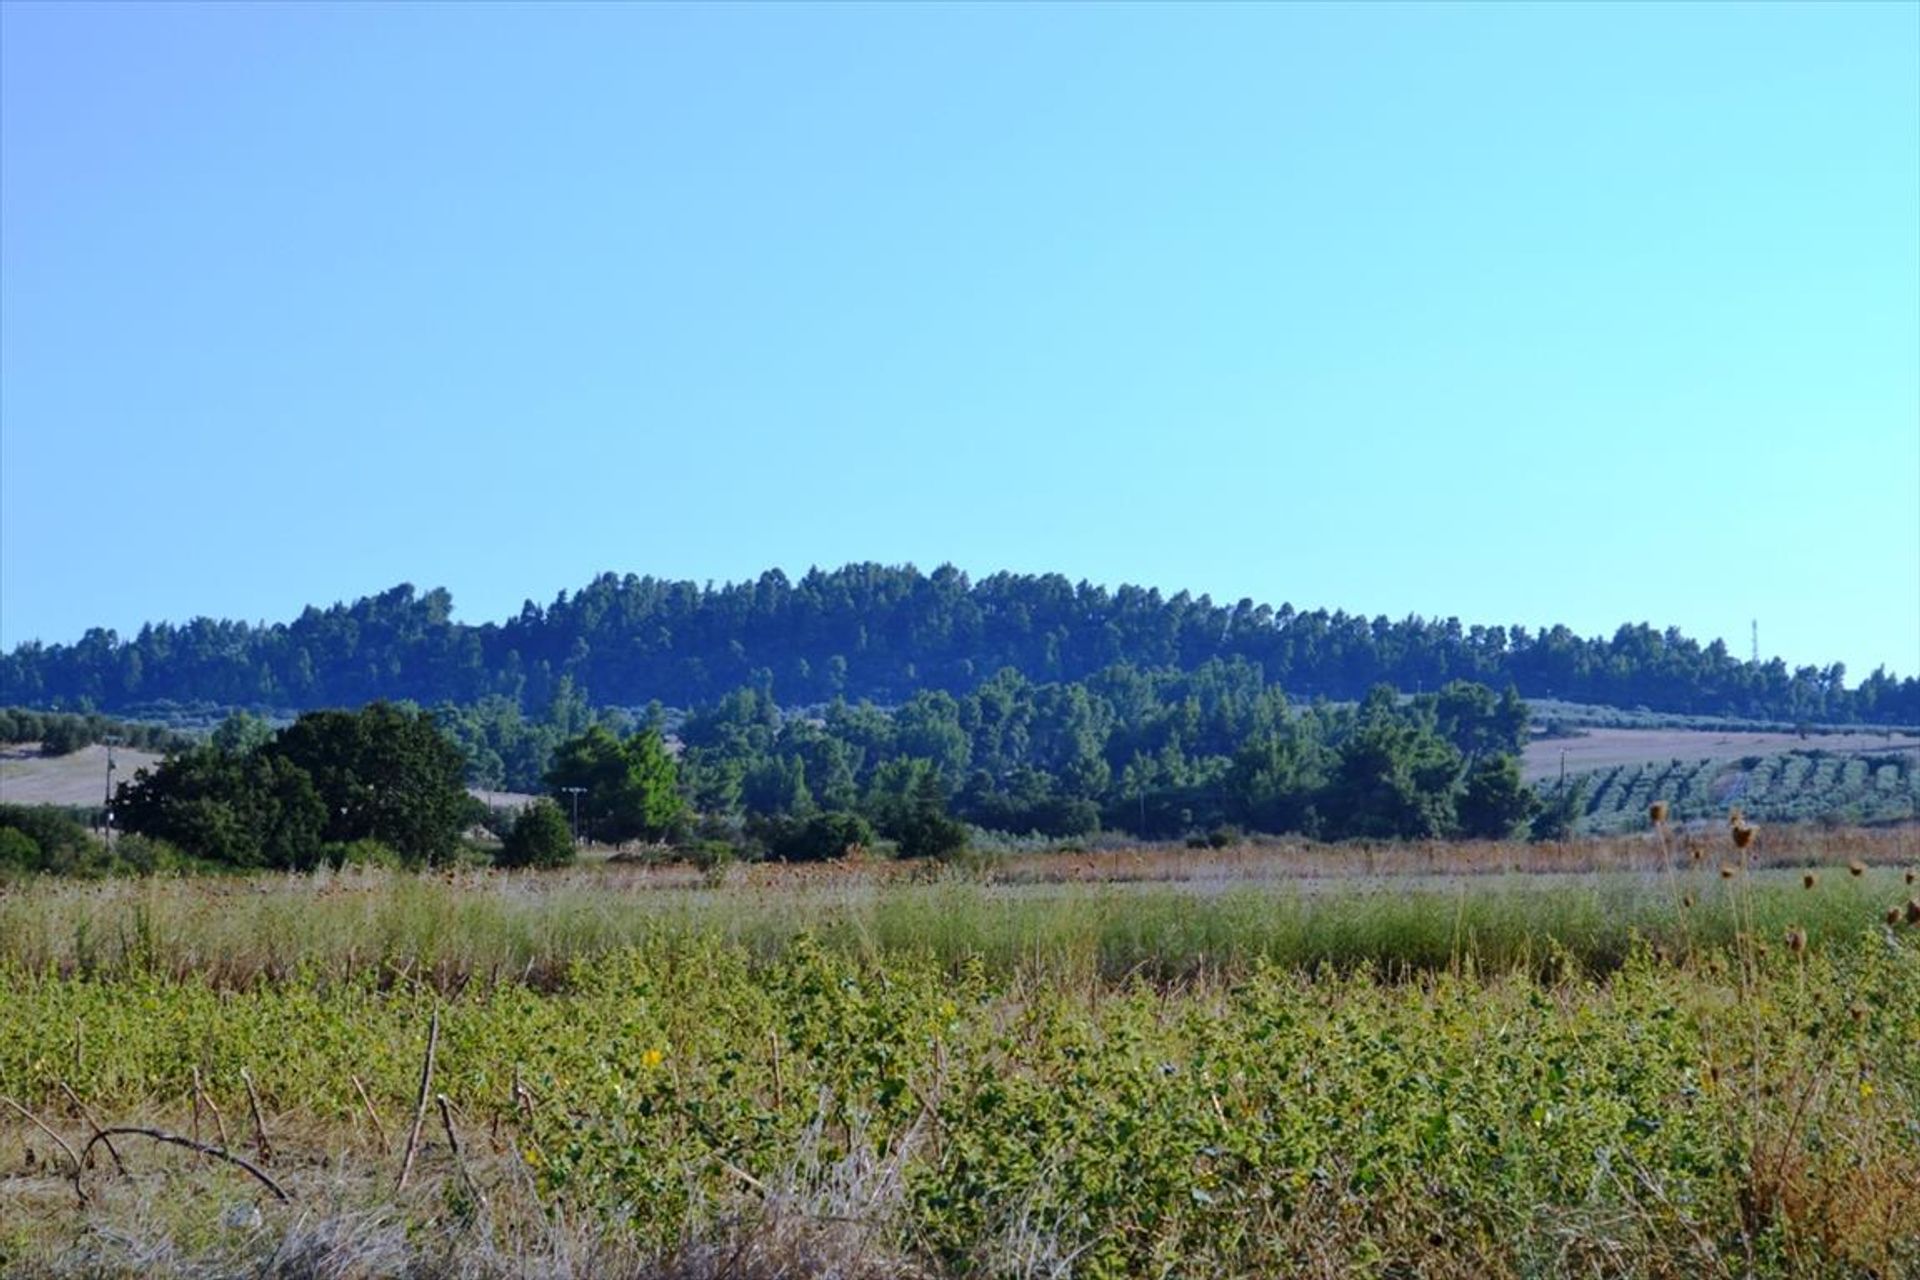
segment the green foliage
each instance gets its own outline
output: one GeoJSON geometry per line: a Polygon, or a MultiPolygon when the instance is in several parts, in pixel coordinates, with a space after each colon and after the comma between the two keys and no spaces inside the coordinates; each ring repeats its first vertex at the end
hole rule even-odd
{"type": "Polygon", "coordinates": [[[19,871],[77,875],[100,875],[111,869],[111,862],[102,844],[67,812],[53,807],[0,804],[0,831],[12,832],[0,854],[0,865],[19,871]]]}
{"type": "Polygon", "coordinates": [[[211,745],[173,755],[154,770],[142,769],[118,790],[115,818],[124,829],[167,842],[209,861],[232,867],[309,870],[318,864],[327,817],[325,805],[307,772],[286,759],[261,752],[232,756],[211,745]]]}
{"type": "Polygon", "coordinates": [[[430,719],[412,711],[377,702],[358,712],[311,712],[271,738],[260,740],[255,722],[232,718],[214,743],[177,753],[152,770],[142,769],[116,793],[117,820],[124,829],[168,842],[198,858],[230,867],[310,870],[322,862],[323,847],[371,841],[390,848],[411,866],[452,855],[471,808],[462,784],[463,760],[430,719]]]}
{"type": "Polygon", "coordinates": [[[377,840],[365,838],[331,843],[322,846],[321,855],[323,864],[336,869],[363,868],[399,869],[405,865],[404,859],[391,847],[377,840]]]}
{"type": "Polygon", "coordinates": [[[684,819],[685,806],[678,789],[678,769],[657,730],[647,728],[622,741],[605,727],[596,725],[560,746],[544,779],[559,802],[571,806],[570,788],[580,788],[579,809],[583,831],[598,840],[616,843],[635,838],[656,842],[671,835],[684,819]]]}
{"type": "Polygon", "coordinates": [[[1587,778],[1575,778],[1550,790],[1543,798],[1538,811],[1529,825],[1529,838],[1536,842],[1563,841],[1571,838],[1585,806],[1588,784],[1587,778]]]}
{"type": "Polygon", "coordinates": [[[575,846],[567,817],[552,800],[542,798],[525,807],[515,819],[496,857],[498,865],[515,868],[566,866],[575,859],[575,846]]]}
{"type": "Polygon", "coordinates": [[[264,757],[283,759],[307,773],[325,808],[325,837],[330,843],[372,838],[392,847],[410,864],[435,863],[454,854],[468,813],[464,757],[428,714],[376,701],[358,711],[318,711],[303,715],[259,752],[264,757]]]}
{"type": "Polygon", "coordinates": [[[157,875],[196,869],[193,861],[180,849],[168,841],[134,832],[128,832],[114,836],[111,849],[116,868],[137,875],[157,875]]]}
{"type": "Polygon", "coordinates": [[[1377,686],[1359,710],[1355,728],[1337,748],[1330,780],[1317,805],[1324,821],[1322,833],[1331,838],[1431,838],[1451,833],[1455,826],[1454,786],[1461,769],[1460,752],[1417,720],[1399,713],[1392,689],[1377,686]]]}
{"type": "Polygon", "coordinates": [[[113,719],[94,713],[77,714],[8,707],[0,709],[0,743],[40,743],[45,754],[52,756],[69,754],[85,746],[114,739],[117,744],[135,748],[164,751],[180,749],[191,744],[189,739],[162,725],[113,719]]]}
{"type": "Polygon", "coordinates": [[[968,837],[965,825],[948,815],[946,793],[934,762],[916,757],[891,762],[877,771],[865,802],[878,832],[895,842],[901,855],[911,858],[947,858],[964,848],[968,837]]]}
{"type": "Polygon", "coordinates": [[[477,982],[442,1000],[375,982],[256,982],[222,990],[198,975],[179,980],[149,963],[117,975],[9,971],[0,985],[0,1077],[23,1107],[53,1107],[66,1085],[106,1114],[146,1111],[202,1089],[231,1115],[246,1110],[242,1071],[290,1122],[275,1128],[281,1148],[412,1107],[430,1017],[441,1026],[434,1084],[471,1132],[498,1131],[548,1214],[584,1228],[617,1223],[655,1256],[679,1257],[744,1213],[766,1213],[761,1186],[857,1212],[861,1250],[898,1249],[896,1274],[1006,1276],[1071,1269],[1082,1277],[1364,1275],[1534,1276],[1739,1274],[1760,1279],[1913,1275],[1920,1253],[1907,1215],[1920,1138],[1920,955],[1908,938],[1840,937],[1805,954],[1660,963],[1643,946],[1606,978],[1449,970],[1389,982],[1375,972],[1252,964],[1185,983],[1052,980],[1046,954],[999,975],[970,960],[943,963],[919,948],[834,947],[801,930],[759,949],[715,931],[653,931],[635,945],[571,965],[551,991],[477,982]]]}
{"type": "Polygon", "coordinates": [[[0,826],[0,871],[19,872],[38,870],[42,864],[43,854],[37,842],[22,830],[12,826],[0,826]]]}
{"type": "Polygon", "coordinates": [[[857,813],[838,811],[817,812],[804,819],[771,819],[756,825],[755,833],[766,845],[769,856],[792,862],[826,861],[841,858],[855,850],[873,848],[877,838],[873,826],[857,813]]]}
{"type": "Polygon", "coordinates": [[[274,737],[274,727],[266,719],[237,709],[218,725],[210,737],[210,744],[222,753],[232,756],[247,756],[265,746],[274,737]]]}
{"type": "Polygon", "coordinates": [[[1497,698],[1489,687],[1469,681],[1452,680],[1437,693],[1414,699],[1414,706],[1421,714],[1432,717],[1432,728],[1470,761],[1491,754],[1516,754],[1523,750],[1529,738],[1529,711],[1512,684],[1497,698]]]}
{"type": "Polygon", "coordinates": [[[1457,807],[1460,834],[1470,838],[1507,839],[1522,825],[1529,822],[1540,808],[1539,797],[1522,780],[1518,762],[1512,755],[1499,754],[1481,757],[1469,771],[1457,807]]]}
{"type": "MultiPolygon", "coordinates": [[[[37,705],[121,709],[152,701],[305,708],[404,698],[432,706],[504,698],[530,719],[568,718],[562,704],[636,705],[655,698],[678,707],[708,706],[740,689],[777,687],[789,706],[840,698],[902,707],[934,692],[959,698],[1006,671],[1036,683],[1090,682],[1115,664],[1192,673],[1212,662],[1243,663],[1302,696],[1358,700],[1375,681],[1428,690],[1462,679],[1531,696],[1693,715],[1763,716],[1782,721],[1920,724],[1920,678],[1875,671],[1849,689],[1844,668],[1747,662],[1726,648],[1641,624],[1622,626],[1610,637],[1580,637],[1567,627],[1463,626],[1457,619],[1377,617],[1210,599],[1127,586],[1110,589],[1053,575],[996,574],[975,582],[955,569],[855,564],[790,580],[779,571],[720,587],[610,574],[499,624],[455,625],[447,592],[402,584],[377,595],[263,627],[208,619],[148,626],[131,639],[97,628],[72,645],[22,644],[0,658],[0,700],[37,705]]],[[[952,785],[981,761],[964,757],[943,707],[927,703],[907,716],[905,753],[934,759],[952,785]]],[[[506,771],[514,768],[497,744],[488,743],[506,771]]],[[[476,752],[477,769],[496,767],[476,752]]]]}

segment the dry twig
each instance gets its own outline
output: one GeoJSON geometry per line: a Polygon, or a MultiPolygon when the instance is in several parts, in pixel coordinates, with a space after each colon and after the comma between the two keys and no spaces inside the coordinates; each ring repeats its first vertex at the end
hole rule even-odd
{"type": "Polygon", "coordinates": [[[430,1093],[430,1088],[439,1032],[439,1017],[437,1005],[431,1015],[429,1037],[422,1070],[416,1107],[404,1154],[402,1167],[395,1186],[396,1194],[404,1189],[409,1179],[416,1155],[430,1093]]]}

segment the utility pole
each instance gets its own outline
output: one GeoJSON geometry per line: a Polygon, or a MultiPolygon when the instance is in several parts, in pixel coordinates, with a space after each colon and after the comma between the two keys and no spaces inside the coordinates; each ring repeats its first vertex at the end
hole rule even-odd
{"type": "Polygon", "coordinates": [[[572,798],[572,830],[573,842],[577,847],[580,842],[578,812],[580,795],[586,790],[582,786],[566,786],[559,789],[570,794],[572,798]]]}
{"type": "Polygon", "coordinates": [[[1757,618],[1751,621],[1751,664],[1756,667],[1760,664],[1760,652],[1758,638],[1758,629],[1757,618]]]}
{"type": "Polygon", "coordinates": [[[106,735],[101,739],[107,749],[107,760],[105,778],[105,793],[103,807],[105,818],[105,838],[107,846],[111,850],[113,830],[113,807],[114,775],[117,766],[114,757],[114,747],[122,742],[122,738],[116,735],[106,735]]]}

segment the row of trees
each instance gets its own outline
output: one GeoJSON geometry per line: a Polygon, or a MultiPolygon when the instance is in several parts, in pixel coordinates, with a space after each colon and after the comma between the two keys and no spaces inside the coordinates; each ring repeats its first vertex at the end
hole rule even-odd
{"type": "MultiPolygon", "coordinates": [[[[946,856],[966,843],[966,824],[1015,834],[1085,835],[1107,826],[1159,838],[1228,827],[1342,837],[1505,836],[1536,813],[1537,799],[1521,782],[1514,755],[1527,735],[1527,708],[1517,695],[1462,681],[1409,700],[1380,685],[1355,706],[1294,708],[1247,663],[1211,661],[1192,673],[1115,667],[1086,682],[1037,684],[1008,668],[964,696],[929,690],[890,710],[837,700],[815,716],[783,713],[765,688],[743,688],[689,717],[671,742],[655,722],[624,731],[596,722],[559,744],[542,771],[547,798],[520,814],[507,833],[501,861],[517,866],[565,861],[578,834],[608,843],[726,838],[790,858],[826,857],[885,838],[909,856],[946,856]]],[[[235,714],[206,743],[181,750],[121,786],[114,803],[119,828],[225,866],[298,870],[378,856],[417,866],[451,857],[475,811],[464,787],[470,760],[434,714],[378,701],[358,711],[310,711],[283,728],[235,714]]],[[[29,856],[22,838],[12,838],[11,859],[29,856]]]]}
{"type": "Polygon", "coordinates": [[[1080,682],[1117,663],[1192,671],[1210,660],[1244,659],[1295,696],[1355,700],[1378,682],[1405,690],[1434,689],[1455,679],[1519,688],[1523,695],[1678,713],[1809,721],[1920,724],[1920,679],[1875,672],[1850,689],[1842,664],[1798,667],[1738,660],[1720,640],[1704,645],[1673,630],[1627,624],[1608,637],[1582,638],[1563,626],[1463,626],[1457,619],[1387,618],[1195,597],[1130,586],[1112,590],[1055,576],[997,574],[974,583],[949,565],[926,575],[912,568],[862,564],[791,579],[776,569],[754,581],[718,586],[607,574],[542,608],[530,601],[504,624],[456,625],[448,592],[401,586],[348,605],[308,609],[292,623],[259,626],[201,618],[182,626],[148,625],[130,640],[97,628],[72,645],[25,643],[0,658],[0,701],[36,706],[128,711],[165,700],[296,709],[385,698],[474,706],[491,697],[535,718],[569,695],[600,705],[705,705],[744,685],[776,685],[786,705],[818,704],[839,697],[893,705],[929,688],[961,695],[1006,666],[1040,682],[1080,682]]]}
{"type": "Polygon", "coordinates": [[[86,714],[38,711],[14,707],[0,707],[0,744],[38,743],[44,755],[55,756],[70,754],[86,746],[109,741],[134,748],[161,751],[174,750],[190,745],[190,739],[163,726],[150,723],[119,721],[94,712],[86,714]]]}

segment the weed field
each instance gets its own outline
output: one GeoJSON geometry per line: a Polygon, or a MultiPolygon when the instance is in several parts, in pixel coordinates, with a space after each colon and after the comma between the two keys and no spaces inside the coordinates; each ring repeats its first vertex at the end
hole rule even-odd
{"type": "Polygon", "coordinates": [[[1769,868],[1724,841],[1696,859],[1676,840],[1560,851],[1579,871],[1424,868],[1384,856],[1368,875],[1303,877],[1287,852],[1222,855],[1177,875],[1143,857],[1128,881],[1067,860],[1040,874],[932,879],[858,867],[702,881],[605,869],[559,876],[365,874],[224,881],[15,885],[0,897],[0,1272],[8,1275],[517,1276],[1903,1276],[1920,1274],[1920,935],[1902,835],[1838,833],[1840,856],[1769,868]]]}

